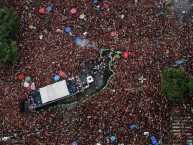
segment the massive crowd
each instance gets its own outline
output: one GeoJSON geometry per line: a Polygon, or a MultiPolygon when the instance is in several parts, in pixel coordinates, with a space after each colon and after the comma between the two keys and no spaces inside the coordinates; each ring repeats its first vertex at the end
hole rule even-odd
{"type": "MultiPolygon", "coordinates": [[[[25,140],[25,144],[47,144],[56,145],[63,144],[65,145],[70,144],[74,141],[82,145],[93,145],[97,143],[106,144],[116,144],[121,143],[139,145],[144,145],[150,143],[149,137],[144,137],[143,132],[147,131],[152,135],[163,141],[166,138],[171,141],[174,137],[167,134],[171,128],[170,118],[174,104],[168,101],[160,90],[160,85],[161,73],[167,65],[176,66],[175,61],[179,59],[184,59],[188,61],[184,67],[188,75],[193,75],[193,70],[192,60],[193,52],[192,43],[193,37],[192,17],[187,17],[187,23],[182,23],[182,16],[171,12],[173,11],[166,3],[156,0],[143,1],[105,0],[100,0],[95,5],[93,1],[81,0],[20,0],[15,2],[14,10],[20,15],[21,29],[18,33],[17,43],[21,48],[20,58],[18,62],[14,67],[10,66],[3,67],[0,72],[0,112],[1,122],[0,124],[1,132],[7,135],[14,136],[18,141],[25,140]],[[93,97],[85,102],[79,101],[69,107],[59,108],[51,108],[35,113],[19,113],[19,101],[27,97],[28,91],[21,85],[17,77],[20,73],[32,76],[37,88],[45,86],[54,82],[53,77],[58,71],[62,70],[68,75],[77,74],[83,64],[93,59],[98,58],[101,49],[109,49],[123,51],[135,51],[136,55],[131,59],[115,59],[112,68],[115,72],[115,74],[108,84],[107,88],[98,93],[93,97]],[[76,36],[86,39],[93,45],[80,46],[75,43],[76,36]],[[52,6],[52,12],[39,13],[39,8],[48,6],[52,6]],[[65,32],[55,31],[58,29],[62,30],[68,26],[72,27],[71,35],[65,32]],[[136,124],[136,131],[131,130],[129,127],[132,123],[136,124]],[[77,8],[77,13],[73,14],[69,12],[73,8],[77,8]],[[113,134],[116,138],[115,143],[109,140],[113,134]],[[138,80],[142,76],[146,79],[143,83],[138,80]],[[79,19],[80,14],[85,14],[85,19],[79,19]],[[45,17],[50,21],[45,24],[45,17]],[[111,32],[115,32],[115,36],[111,36],[111,32]],[[30,24],[35,29],[30,29],[30,24]]],[[[185,103],[182,101],[181,106],[185,103]]]]}

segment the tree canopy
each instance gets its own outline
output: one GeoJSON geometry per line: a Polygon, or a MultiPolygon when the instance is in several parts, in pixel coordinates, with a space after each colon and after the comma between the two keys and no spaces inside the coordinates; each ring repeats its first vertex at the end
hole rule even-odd
{"type": "Polygon", "coordinates": [[[17,46],[15,41],[16,37],[17,30],[19,29],[19,18],[17,14],[11,9],[7,8],[4,8],[0,9],[0,67],[1,67],[6,63],[11,62],[17,59],[18,57],[18,46],[17,46]]]}
{"type": "Polygon", "coordinates": [[[193,77],[190,77],[188,84],[188,89],[190,93],[193,93],[193,77]]]}
{"type": "Polygon", "coordinates": [[[9,44],[2,42],[0,42],[0,67],[2,67],[5,63],[14,61],[18,58],[19,50],[18,52],[18,47],[15,42],[16,41],[13,41],[9,44]]]}
{"type": "Polygon", "coordinates": [[[166,68],[163,73],[162,79],[161,82],[161,87],[164,93],[167,97],[170,100],[175,101],[180,100],[187,91],[187,88],[188,78],[184,70],[183,69],[167,68],[166,68]]]}
{"type": "Polygon", "coordinates": [[[19,28],[19,18],[17,14],[11,9],[7,8],[3,8],[1,9],[0,10],[0,38],[1,42],[3,40],[15,40],[16,38],[16,33],[19,28]]]}

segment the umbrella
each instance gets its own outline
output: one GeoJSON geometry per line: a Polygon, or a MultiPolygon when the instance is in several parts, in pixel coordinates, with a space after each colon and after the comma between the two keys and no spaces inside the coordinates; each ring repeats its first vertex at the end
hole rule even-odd
{"type": "Polygon", "coordinates": [[[123,56],[126,60],[129,56],[131,54],[128,52],[124,52],[123,56]]]}
{"type": "Polygon", "coordinates": [[[145,132],[143,133],[145,136],[149,136],[149,132],[145,132]]]}
{"type": "Polygon", "coordinates": [[[123,54],[122,53],[121,51],[117,51],[115,56],[118,58],[121,58],[119,57],[123,54]]]}
{"type": "Polygon", "coordinates": [[[40,129],[37,127],[35,127],[35,132],[39,132],[40,129]]]}
{"type": "Polygon", "coordinates": [[[113,143],[115,140],[115,136],[111,136],[111,138],[110,138],[113,143]]]}
{"type": "Polygon", "coordinates": [[[75,39],[75,41],[77,45],[81,45],[82,43],[82,41],[80,37],[78,35],[75,39]]]}
{"type": "Polygon", "coordinates": [[[107,9],[111,6],[109,4],[105,4],[105,8],[107,9]]]}
{"type": "Polygon", "coordinates": [[[31,78],[30,76],[26,76],[25,79],[26,82],[28,82],[32,79],[31,78]]]}
{"type": "Polygon", "coordinates": [[[120,51],[116,51],[116,54],[121,55],[123,53],[120,51]]]}
{"type": "Polygon", "coordinates": [[[153,136],[150,138],[153,145],[158,145],[157,139],[153,136]]]}
{"type": "Polygon", "coordinates": [[[50,7],[49,5],[46,9],[47,12],[50,12],[52,9],[51,5],[50,7]]]}
{"type": "Polygon", "coordinates": [[[98,3],[98,0],[93,0],[93,3],[96,4],[98,3]]]}
{"type": "Polygon", "coordinates": [[[24,87],[28,88],[30,84],[31,83],[29,83],[25,81],[24,83],[24,87]]]}
{"type": "Polygon", "coordinates": [[[133,124],[131,126],[130,124],[130,129],[133,129],[137,127],[135,126],[137,125],[133,124]]]}
{"type": "Polygon", "coordinates": [[[112,38],[113,37],[117,34],[113,31],[111,33],[112,38]]]}
{"type": "Polygon", "coordinates": [[[24,74],[20,74],[19,76],[18,74],[18,79],[21,80],[23,80],[25,78],[24,74]]]}
{"type": "Polygon", "coordinates": [[[56,32],[61,33],[63,32],[61,29],[57,29],[56,32]]]}
{"type": "Polygon", "coordinates": [[[84,36],[88,34],[88,32],[84,32],[83,34],[84,36]]]}
{"type": "Polygon", "coordinates": [[[60,71],[59,72],[59,76],[64,77],[66,77],[66,74],[64,72],[60,71]]]}
{"type": "Polygon", "coordinates": [[[45,11],[45,9],[44,8],[40,8],[39,11],[39,13],[44,13],[45,11]]]}
{"type": "Polygon", "coordinates": [[[44,20],[45,23],[48,23],[49,21],[48,17],[47,19],[46,17],[44,20]]]}
{"type": "Polygon", "coordinates": [[[29,91],[31,88],[31,86],[29,82],[27,88],[29,91]]]}
{"type": "Polygon", "coordinates": [[[78,35],[75,39],[75,40],[77,43],[81,41],[81,39],[78,35]]]}
{"type": "Polygon", "coordinates": [[[33,25],[29,25],[29,29],[33,29],[33,25]]]}
{"type": "Polygon", "coordinates": [[[39,38],[42,39],[43,37],[43,35],[40,35],[39,38]]]}
{"type": "Polygon", "coordinates": [[[71,145],[78,145],[78,143],[76,142],[72,142],[71,145]]]}
{"type": "Polygon", "coordinates": [[[36,27],[32,25],[29,25],[29,29],[36,29],[36,27]]]}
{"type": "Polygon", "coordinates": [[[184,60],[176,60],[175,63],[179,65],[182,64],[186,63],[185,62],[184,60]]]}
{"type": "Polygon", "coordinates": [[[72,8],[70,12],[73,14],[74,14],[78,11],[77,10],[76,8],[72,8]]]}
{"type": "Polygon", "coordinates": [[[66,27],[65,30],[65,32],[70,33],[71,31],[71,27],[66,27]]]}
{"type": "Polygon", "coordinates": [[[83,19],[87,16],[85,14],[81,14],[79,17],[81,19],[83,19]]]}
{"type": "Polygon", "coordinates": [[[54,78],[55,81],[59,81],[60,80],[60,76],[59,75],[55,75],[54,78]]]}
{"type": "Polygon", "coordinates": [[[35,90],[35,83],[33,81],[30,88],[31,90],[35,90]]]}

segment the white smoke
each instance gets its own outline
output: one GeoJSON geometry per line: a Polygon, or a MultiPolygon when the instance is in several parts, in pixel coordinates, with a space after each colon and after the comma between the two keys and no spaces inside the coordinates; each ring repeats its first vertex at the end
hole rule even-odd
{"type": "Polygon", "coordinates": [[[183,22],[178,24],[187,23],[188,23],[189,18],[188,20],[188,18],[192,15],[193,9],[193,3],[188,0],[166,0],[169,5],[171,10],[172,10],[172,14],[179,16],[180,16],[181,20],[180,22],[183,22]]]}
{"type": "Polygon", "coordinates": [[[173,5],[171,5],[175,13],[180,14],[185,13],[189,13],[192,7],[190,2],[187,0],[173,0],[171,4],[173,5]]]}
{"type": "Polygon", "coordinates": [[[76,40],[76,44],[81,47],[84,48],[88,48],[86,47],[93,48],[97,48],[95,43],[91,41],[90,41],[87,39],[81,39],[77,41],[76,40]]]}

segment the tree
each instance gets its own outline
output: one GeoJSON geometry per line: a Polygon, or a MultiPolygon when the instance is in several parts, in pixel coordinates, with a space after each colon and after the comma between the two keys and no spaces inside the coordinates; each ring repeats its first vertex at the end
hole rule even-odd
{"type": "Polygon", "coordinates": [[[188,85],[188,89],[190,93],[193,93],[193,77],[190,77],[189,80],[188,85]]]}
{"type": "Polygon", "coordinates": [[[19,18],[15,12],[11,9],[7,8],[2,8],[4,9],[0,9],[0,66],[1,68],[4,64],[9,63],[16,60],[18,57],[19,51],[15,41],[16,37],[17,30],[19,29],[19,18]]]}
{"type": "Polygon", "coordinates": [[[0,10],[0,41],[4,40],[8,41],[9,40],[14,40],[16,39],[16,35],[17,31],[19,28],[19,18],[17,14],[11,9],[7,8],[3,8],[1,9],[0,10]]]}
{"type": "Polygon", "coordinates": [[[18,50],[18,46],[17,46],[15,41],[13,41],[9,44],[8,44],[4,42],[0,42],[0,67],[1,67],[6,63],[7,63],[17,60],[19,52],[18,50]]]}
{"type": "Polygon", "coordinates": [[[161,87],[164,93],[169,100],[175,101],[180,100],[187,91],[187,88],[188,78],[184,70],[180,69],[168,68],[166,68],[163,73],[161,83],[161,87]]]}

